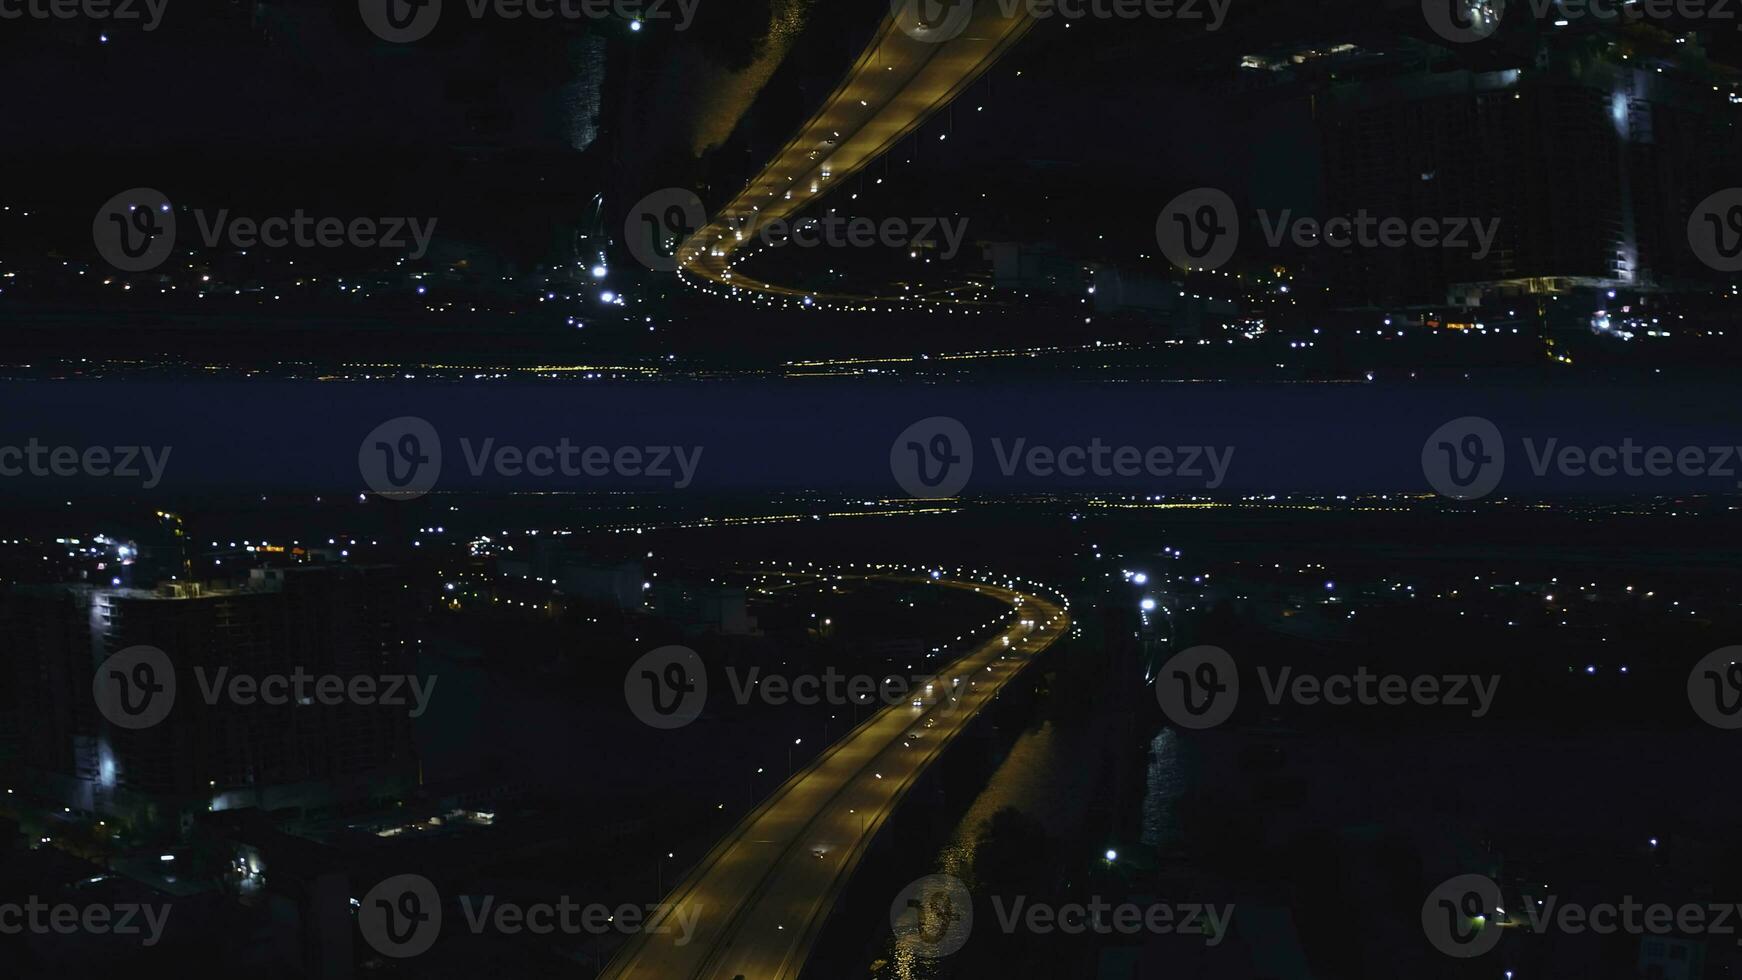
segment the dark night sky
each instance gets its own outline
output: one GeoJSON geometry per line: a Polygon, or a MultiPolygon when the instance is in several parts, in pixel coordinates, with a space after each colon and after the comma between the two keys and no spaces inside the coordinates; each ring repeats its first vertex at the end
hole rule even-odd
{"type": "MultiPolygon", "coordinates": [[[[1421,492],[1421,446],[1448,419],[1471,414],[1493,419],[1508,440],[1504,492],[1528,497],[1564,493],[1734,493],[1742,476],[1742,460],[1730,459],[1730,475],[1600,480],[1534,475],[1522,439],[1570,445],[1620,444],[1718,447],[1735,444],[1742,418],[1731,387],[1721,384],[1567,384],[1539,386],[1342,384],[1101,386],[1063,383],[925,385],[858,381],[838,383],[704,383],[453,386],[420,382],[310,385],[262,382],[187,384],[113,382],[10,384],[0,391],[1,444],[173,446],[158,496],[234,487],[261,492],[346,492],[358,489],[357,448],[373,426],[405,414],[430,420],[443,444],[441,487],[453,490],[540,490],[669,489],[670,481],[619,479],[528,480],[469,474],[460,438],[518,445],[675,445],[704,447],[694,486],[700,492],[835,488],[879,496],[896,491],[888,466],[891,443],[908,424],[937,414],[962,420],[975,444],[971,492],[984,495],[1060,488],[1057,480],[1001,473],[991,438],[1057,447],[1099,438],[1108,445],[1233,447],[1221,492],[1421,492]]],[[[1072,489],[1110,488],[1142,493],[1206,491],[1205,479],[1142,478],[1065,480],[1072,489]]],[[[20,493],[60,494],[78,481],[40,480],[18,483],[20,493]]],[[[110,478],[88,488],[131,493],[138,482],[110,478]]]]}

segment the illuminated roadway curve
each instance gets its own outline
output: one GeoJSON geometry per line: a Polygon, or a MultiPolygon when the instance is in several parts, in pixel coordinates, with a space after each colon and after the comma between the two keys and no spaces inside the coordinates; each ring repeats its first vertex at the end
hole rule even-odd
{"type": "Polygon", "coordinates": [[[917,298],[913,293],[878,297],[813,292],[761,282],[730,269],[735,252],[756,241],[758,230],[775,219],[789,220],[832,187],[866,167],[944,107],[986,72],[1035,22],[1023,4],[1007,17],[998,0],[973,1],[971,18],[959,29],[949,20],[931,29],[917,20],[918,8],[970,6],[967,0],[948,5],[922,0],[902,5],[902,12],[886,18],[872,41],[838,89],[738,197],[679,248],[679,275],[711,281],[716,286],[781,297],[811,297],[824,302],[886,302],[917,298]]]}
{"type": "MultiPolygon", "coordinates": [[[[793,776],[718,843],[662,901],[676,907],[674,922],[694,918],[688,944],[679,946],[680,934],[636,934],[619,952],[601,976],[613,980],[695,980],[699,978],[779,980],[798,976],[837,898],[871,841],[914,781],[1005,684],[1068,629],[1069,616],[1059,602],[989,584],[944,579],[933,584],[999,597],[1020,614],[994,636],[937,673],[932,703],[916,709],[909,701],[884,707],[793,776]],[[949,700],[952,678],[960,678],[957,701],[949,700]]],[[[881,575],[883,580],[919,582],[923,579],[881,575]]]]}

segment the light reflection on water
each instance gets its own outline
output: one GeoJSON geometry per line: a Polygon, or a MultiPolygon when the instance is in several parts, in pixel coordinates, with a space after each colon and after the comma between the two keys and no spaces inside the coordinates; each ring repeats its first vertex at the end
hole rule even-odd
{"type": "MultiPolygon", "coordinates": [[[[1010,752],[958,824],[934,863],[937,871],[959,877],[972,886],[972,873],[982,825],[1003,807],[1014,807],[1043,825],[1049,835],[1070,841],[1079,835],[1083,809],[1080,802],[1094,792],[1101,745],[1092,732],[1061,732],[1049,724],[1020,735],[1010,752]]],[[[1143,808],[1143,843],[1160,847],[1177,841],[1179,833],[1173,808],[1185,793],[1190,775],[1189,749],[1172,729],[1163,728],[1151,742],[1146,775],[1146,790],[1143,808]]],[[[872,972],[873,980],[944,980],[954,975],[949,958],[933,961],[891,941],[883,953],[884,965],[872,972]]]]}
{"type": "MultiPolygon", "coordinates": [[[[1712,756],[1699,731],[1550,731],[1519,726],[1480,732],[1398,729],[1378,737],[1364,729],[1297,732],[1222,732],[1214,739],[1164,728],[1149,742],[1140,840],[1156,854],[1158,874],[1216,875],[1216,869],[1197,867],[1183,843],[1176,810],[1191,790],[1224,783],[1244,791],[1293,777],[1299,788],[1280,818],[1305,827],[1368,828],[1375,813],[1406,815],[1405,827],[1426,828],[1424,847],[1445,847],[1457,835],[1467,838],[1491,832],[1530,843],[1533,855],[1543,855],[1542,828],[1568,825],[1571,815],[1599,812],[1607,816],[1549,852],[1572,866],[1599,840],[1606,849],[1637,846],[1640,829],[1674,824],[1707,839],[1726,839],[1742,806],[1742,789],[1721,784],[1711,805],[1691,809],[1660,795],[1615,792],[1615,758],[1650,758],[1659,781],[1678,784],[1700,780],[1712,756]],[[1280,767],[1262,762],[1286,744],[1280,767]],[[1257,763],[1242,750],[1267,749],[1257,763]]],[[[1044,823],[1049,834],[1069,841],[1076,831],[1064,802],[1080,801],[1093,792],[1094,747],[1048,729],[1022,736],[938,856],[936,869],[967,878],[978,843],[979,824],[1004,805],[1015,806],[1044,823]]],[[[967,980],[951,959],[928,960],[889,946],[875,980],[967,980]]]]}
{"type": "Polygon", "coordinates": [[[1147,846],[1159,848],[1179,840],[1179,830],[1174,807],[1186,791],[1188,774],[1179,737],[1173,729],[1164,727],[1151,743],[1146,774],[1146,782],[1141,841],[1147,846]]]}
{"type": "Polygon", "coordinates": [[[1048,724],[1038,730],[1020,735],[1006,759],[968,810],[953,833],[951,841],[939,854],[939,871],[970,881],[982,824],[1004,807],[1015,807],[1047,826],[1049,832],[1057,832],[1061,808],[1053,805],[1057,798],[1054,783],[1061,775],[1060,738],[1052,725],[1048,724]]]}
{"type": "MultiPolygon", "coordinates": [[[[1050,835],[1067,837],[1075,831],[1081,808],[1076,803],[1091,791],[1098,766],[1082,762],[1097,758],[1091,734],[1061,733],[1049,724],[1018,736],[1009,753],[953,831],[949,842],[940,851],[935,864],[936,871],[958,877],[972,885],[972,873],[982,825],[1003,807],[1014,807],[1041,823],[1050,835]]],[[[871,974],[877,980],[938,980],[952,975],[948,959],[934,960],[918,956],[911,950],[891,941],[883,953],[884,965],[871,974]]]]}
{"type": "Polygon", "coordinates": [[[572,150],[581,151],[592,145],[597,138],[601,104],[602,88],[606,72],[606,48],[604,38],[590,32],[571,47],[570,57],[574,75],[557,93],[566,138],[572,150]]]}

